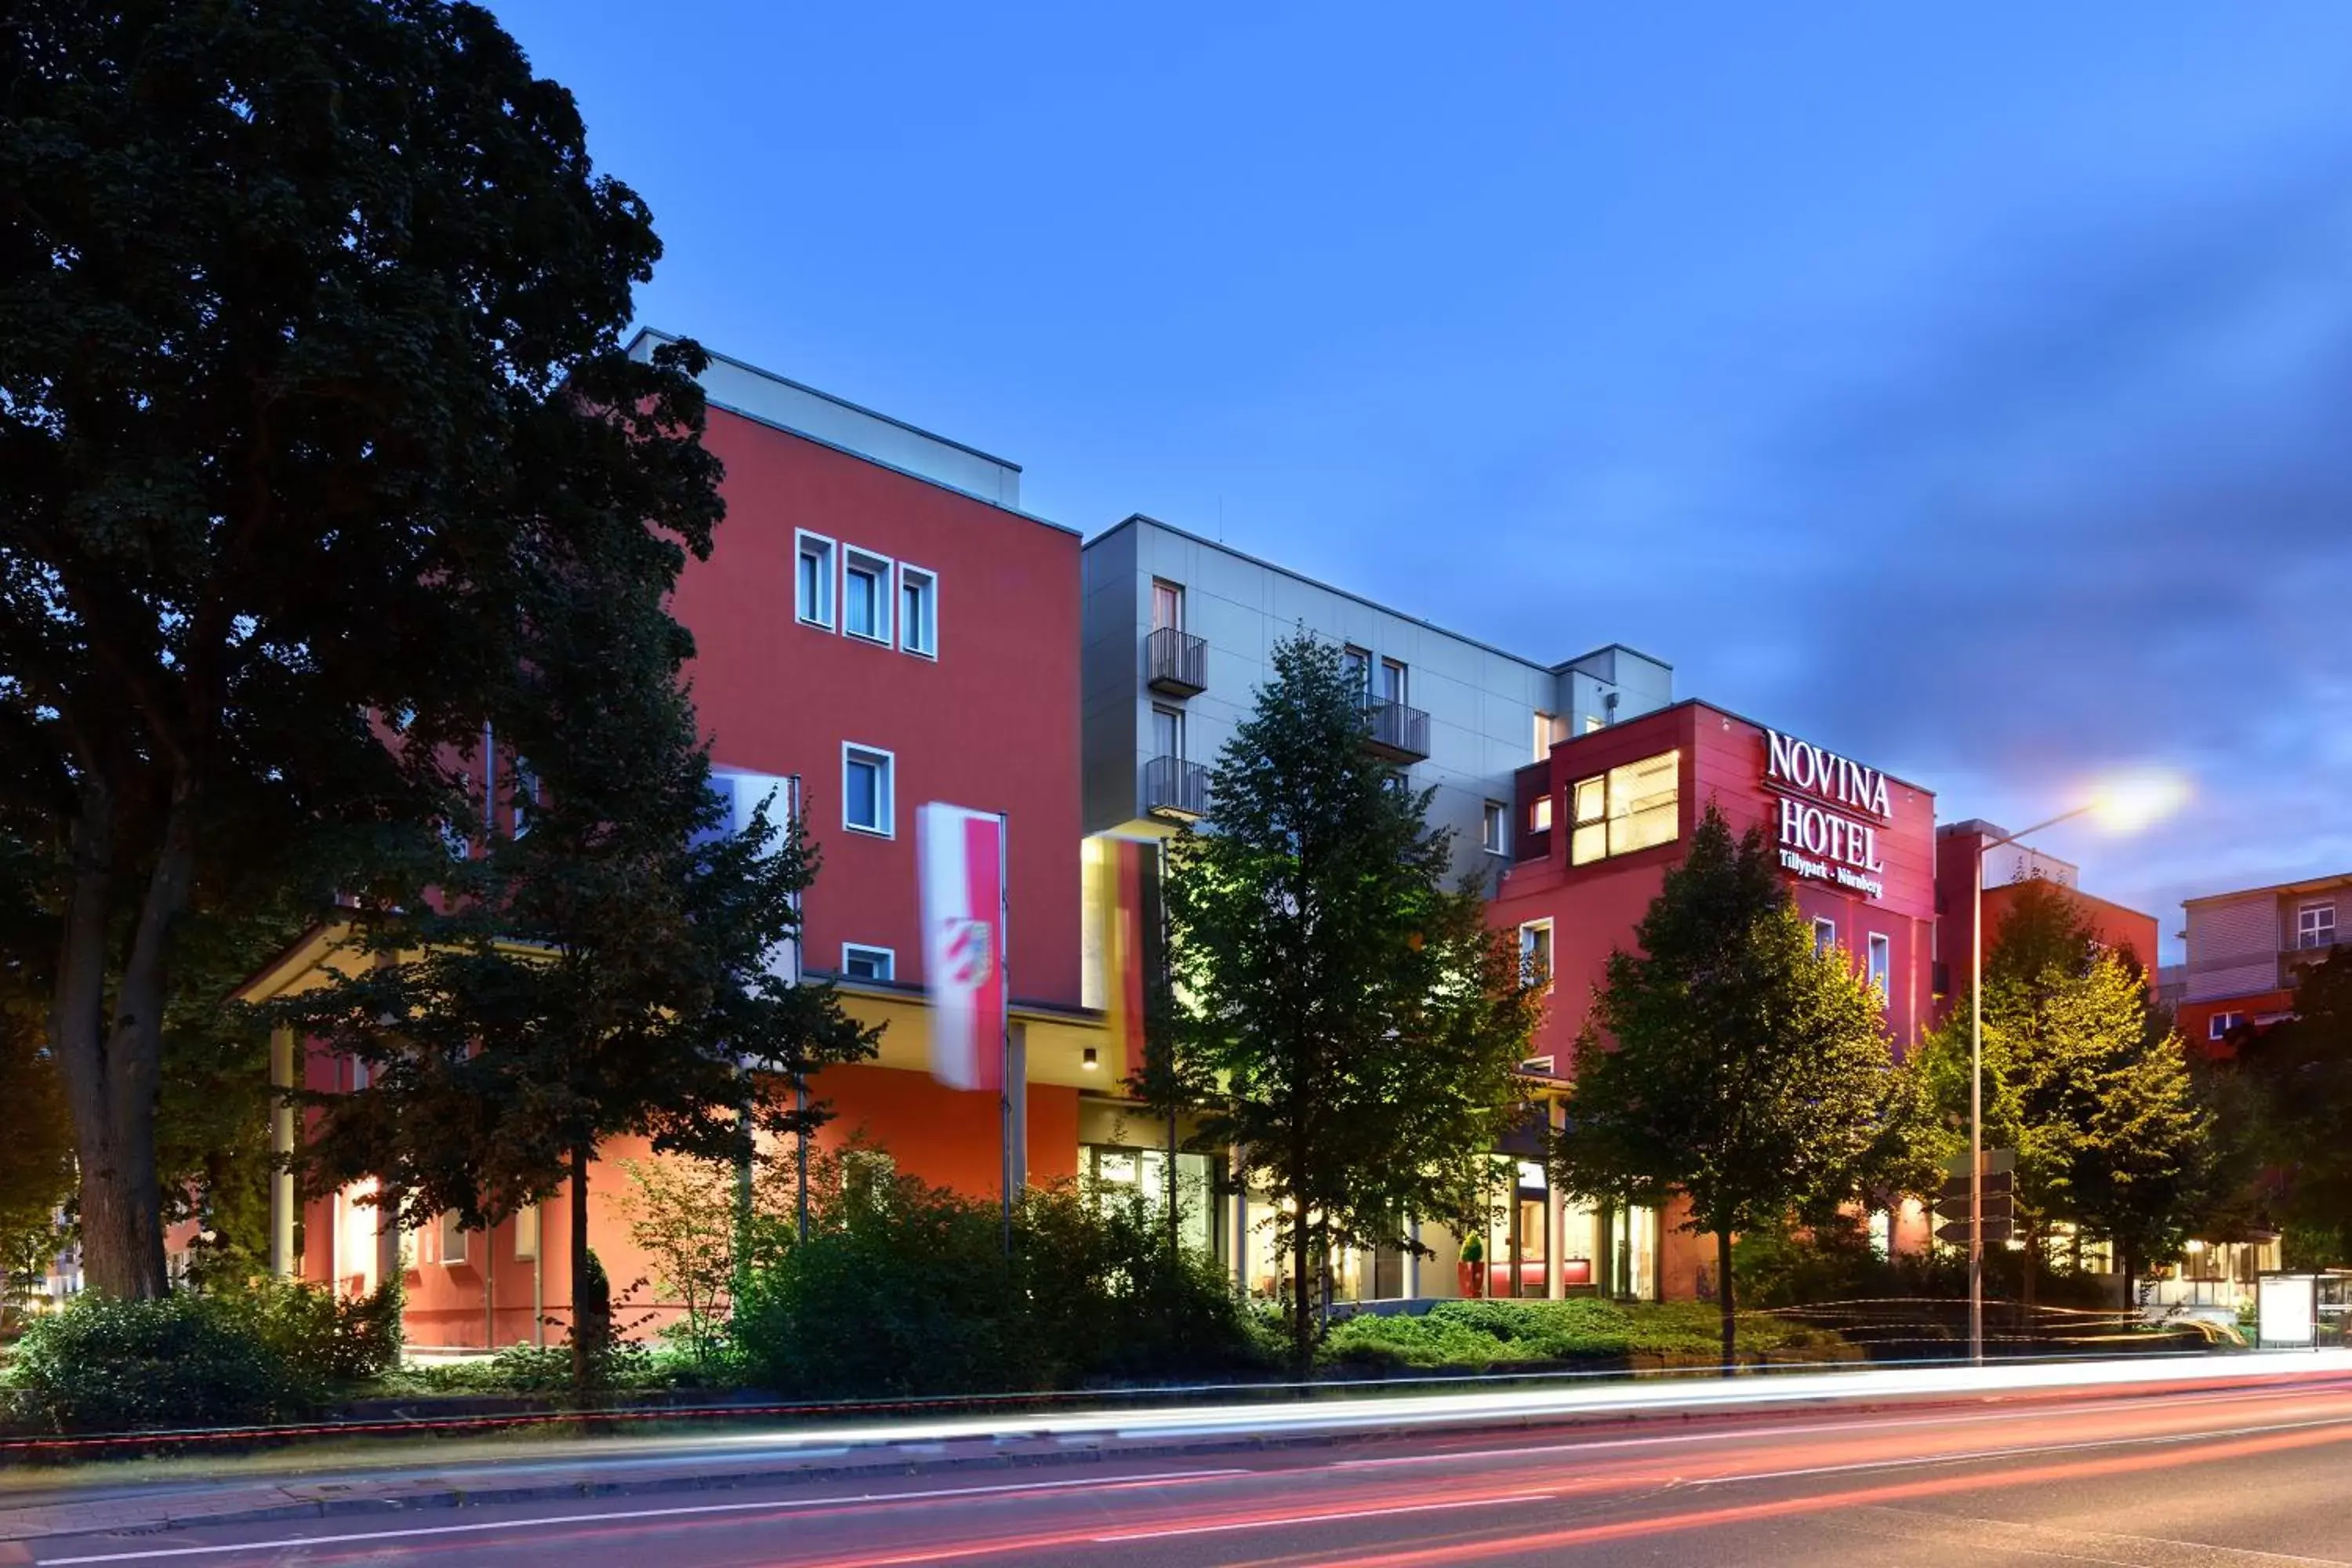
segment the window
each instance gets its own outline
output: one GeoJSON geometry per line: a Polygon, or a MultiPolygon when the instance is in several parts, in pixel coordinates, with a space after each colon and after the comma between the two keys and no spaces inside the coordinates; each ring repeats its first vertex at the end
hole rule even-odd
{"type": "Polygon", "coordinates": [[[1580,865],[1594,862],[1606,857],[1606,774],[1580,781],[1571,787],[1574,828],[1571,839],[1571,863],[1580,865]]]}
{"type": "Polygon", "coordinates": [[[850,830],[889,837],[894,835],[892,772],[894,760],[891,752],[845,743],[844,749],[844,824],[850,830]]]}
{"type": "Polygon", "coordinates": [[[2297,911],[2297,947],[2304,949],[2328,947],[2334,944],[2336,929],[2336,910],[2333,902],[2305,903],[2297,911]]]}
{"type": "Polygon", "coordinates": [[[1368,699],[1370,692],[1370,655],[1366,650],[1350,646],[1343,649],[1343,673],[1351,689],[1361,699],[1368,699]]]}
{"type": "Polygon", "coordinates": [[[800,622],[830,629],[834,626],[834,541],[802,531],[796,533],[797,560],[796,574],[796,615],[800,622]]]}
{"type": "Polygon", "coordinates": [[[1482,847],[1486,852],[1499,855],[1507,852],[1507,808],[1502,802],[1488,800],[1484,803],[1482,817],[1482,847]]]}
{"type": "Polygon", "coordinates": [[[937,658],[937,575],[928,570],[900,563],[899,570],[899,646],[903,651],[927,658],[937,658]]]}
{"type": "Polygon", "coordinates": [[[1584,724],[1584,732],[1588,734],[1595,732],[1606,727],[1608,721],[1604,714],[1587,714],[1584,724]]]}
{"type": "Polygon", "coordinates": [[[1381,679],[1380,697],[1382,701],[1402,705],[1408,703],[1408,673],[1406,665],[1401,661],[1384,658],[1381,662],[1381,679]]]}
{"type": "Polygon", "coordinates": [[[1151,629],[1181,629],[1183,623],[1182,611],[1183,605],[1181,586],[1175,584],[1155,580],[1153,585],[1151,629]]]}
{"type": "Polygon", "coordinates": [[[1816,917],[1812,922],[1817,953],[1827,953],[1837,945],[1836,923],[1830,919],[1816,917]]]}
{"type": "Polygon", "coordinates": [[[1538,797],[1529,804],[1528,831],[1532,833],[1549,832],[1552,825],[1553,809],[1551,796],[1548,794],[1538,797]]]}
{"type": "Polygon", "coordinates": [[[1668,751],[1575,783],[1570,795],[1574,827],[1570,854],[1571,864],[1581,865],[1675,841],[1679,833],[1679,751],[1668,751]]]}
{"type": "Polygon", "coordinates": [[[2211,1016],[2209,1021],[2209,1039],[2212,1041],[2221,1041],[2242,1024],[2244,1016],[2238,1012],[2217,1012],[2211,1016]]]}
{"type": "Polygon", "coordinates": [[[1887,935],[1873,932],[1867,939],[1867,973],[1869,982],[1883,1001],[1891,995],[1891,941],[1887,935]]]}
{"type": "Polygon", "coordinates": [[[1553,958],[1553,922],[1549,919],[1520,924],[1519,943],[1523,977],[1530,984],[1540,983],[1547,994],[1552,989],[1553,958]]]}
{"type": "Polygon", "coordinates": [[[841,973],[848,979],[887,982],[894,978],[895,952],[892,949],[850,943],[844,943],[841,973]]]}
{"type": "Polygon", "coordinates": [[[532,1260],[538,1257],[540,1241],[540,1207],[533,1203],[519,1209],[514,1216],[514,1258],[520,1261],[532,1260]]]}
{"type": "Polygon", "coordinates": [[[849,548],[844,554],[842,630],[850,636],[887,644],[891,637],[891,611],[888,587],[893,567],[888,559],[849,548]]]}
{"type": "Polygon", "coordinates": [[[445,1265],[465,1264],[468,1259],[468,1232],[463,1227],[459,1215],[453,1210],[440,1215],[434,1225],[438,1251],[437,1261],[445,1265]]]}
{"type": "Polygon", "coordinates": [[[1556,719],[1553,714],[1537,710],[1532,715],[1532,760],[1540,762],[1548,757],[1555,738],[1556,719]]]}
{"type": "Polygon", "coordinates": [[[1155,705],[1152,710],[1152,739],[1155,757],[1181,759],[1183,755],[1183,715],[1181,710],[1155,705]]]}

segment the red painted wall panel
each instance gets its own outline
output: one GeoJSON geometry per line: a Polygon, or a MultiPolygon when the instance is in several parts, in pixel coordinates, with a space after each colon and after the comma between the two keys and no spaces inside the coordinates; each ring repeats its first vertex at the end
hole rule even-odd
{"type": "Polygon", "coordinates": [[[811,830],[824,850],[824,868],[806,901],[807,963],[814,968],[836,968],[844,941],[892,948],[898,980],[921,979],[915,853],[915,809],[931,799],[1010,814],[1012,982],[1015,996],[1070,1005],[1080,1000],[1079,541],[1076,535],[736,415],[713,411],[707,443],[725,464],[728,510],[710,562],[688,563],[673,610],[695,636],[694,697],[719,764],[803,778],[811,830]],[[939,574],[937,661],[798,624],[793,611],[796,528],[939,574]],[[895,754],[895,837],[875,838],[843,827],[842,748],[849,741],[895,754]]]}
{"type": "MultiPolygon", "coordinates": [[[[1546,1020],[1538,1031],[1536,1052],[1555,1054],[1564,1070],[1612,950],[1632,946],[1633,928],[1661,888],[1665,868],[1679,860],[1707,804],[1716,805],[1736,834],[1760,824],[1772,835],[1778,795],[1764,786],[1765,741],[1759,726],[1701,703],[1686,702],[1558,744],[1552,752],[1550,787],[1559,830],[1546,859],[1512,867],[1489,913],[1494,924],[1509,927],[1547,917],[1554,921],[1554,986],[1546,1020]],[[1573,782],[1669,749],[1681,750],[1680,835],[1675,843],[1581,867],[1569,866],[1568,792],[1573,782]]],[[[1831,919],[1859,969],[1873,933],[1887,937],[1890,963],[1889,1028],[1899,1047],[1908,1047],[1927,1021],[1935,921],[1934,797],[1931,792],[1889,778],[1890,817],[1876,834],[1885,890],[1876,899],[1826,882],[1791,879],[1799,908],[1806,916],[1831,919]]]]}

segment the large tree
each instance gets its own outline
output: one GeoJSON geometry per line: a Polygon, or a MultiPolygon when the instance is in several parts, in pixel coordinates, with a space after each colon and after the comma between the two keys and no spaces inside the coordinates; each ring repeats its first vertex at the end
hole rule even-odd
{"type": "Polygon", "coordinates": [[[751,1160],[758,1133],[805,1135],[824,1115],[789,1092],[824,1064],[870,1056],[876,1035],[845,1017],[830,985],[794,985],[778,955],[799,936],[797,902],[816,871],[816,854],[781,800],[771,800],[741,831],[732,831],[680,672],[689,645],[661,603],[657,573],[626,595],[568,570],[533,582],[530,603],[534,654],[492,731],[483,776],[504,773],[431,901],[356,912],[344,941],[366,960],[284,1005],[278,1016],[369,1065],[367,1088],[326,1098],[306,1159],[315,1181],[331,1185],[373,1176],[412,1226],[453,1211],[470,1227],[487,1227],[568,1185],[575,1373],[584,1384],[602,1336],[589,1248],[591,1167],[601,1146],[619,1135],[650,1136],[656,1150],[716,1160],[751,1160]]]}
{"type": "MultiPolygon", "coordinates": [[[[1982,1012],[1985,1146],[2015,1151],[2013,1207],[2025,1246],[2022,1279],[2030,1310],[2053,1224],[2112,1241],[2128,1285],[2139,1269],[2175,1253],[2191,1218],[2212,1203],[2216,1179],[2207,1114],[2169,1020],[2151,1011],[2144,975],[2134,960],[2102,949],[2076,906],[2054,887],[2029,882],[1987,950],[1982,1012]]],[[[1941,1121],[1964,1133],[1969,1100],[1969,1014],[1962,1006],[1921,1046],[1921,1061],[1941,1121]]]]}
{"type": "Polygon", "coordinates": [[[1893,1057],[1876,994],[1841,951],[1820,952],[1759,829],[1737,838],[1712,804],[1635,932],[1637,950],[1613,952],[1577,1054],[1564,1130],[1554,1142],[1551,1163],[1563,1189],[1586,1199],[1665,1205],[1678,1194],[1688,1204],[1687,1229],[1716,1235],[1723,1368],[1729,1373],[1738,1361],[1732,1246],[1738,1232],[1781,1226],[1790,1215],[1857,1199],[1882,1172],[1902,1166],[1910,1095],[1893,1057]]]}
{"type": "MultiPolygon", "coordinates": [[[[92,1286],[125,1297],[164,1289],[157,1118],[166,1032],[194,921],[236,917],[239,885],[288,883],[321,833],[410,831],[457,809],[451,770],[525,658],[526,575],[592,555],[629,528],[704,552],[719,510],[691,347],[633,364],[618,339],[659,249],[642,201],[592,168],[571,94],[540,78],[485,10],[435,0],[23,0],[0,21],[0,827],[52,867],[38,904],[45,930],[7,960],[37,972],[76,1133],[82,1247],[92,1286]]],[[[323,879],[344,893],[370,891],[364,862],[323,879]]]]}
{"type": "Polygon", "coordinates": [[[1340,649],[1301,634],[1276,645],[1270,675],[1215,765],[1203,831],[1183,831],[1169,846],[1165,902],[1171,989],[1168,1068],[1201,1111],[1201,1141],[1238,1151],[1247,1181],[1272,1201],[1277,1244],[1288,1252],[1293,1353],[1304,1368],[1320,1335],[1318,1271],[1333,1247],[1413,1247],[1416,1220],[1456,1220],[1482,1204],[1487,1158],[1522,1099],[1515,1078],[1540,1005],[1508,942],[1487,927],[1477,891],[1449,885],[1450,835],[1425,823],[1427,798],[1369,751],[1364,694],[1344,669],[1340,649]]]}

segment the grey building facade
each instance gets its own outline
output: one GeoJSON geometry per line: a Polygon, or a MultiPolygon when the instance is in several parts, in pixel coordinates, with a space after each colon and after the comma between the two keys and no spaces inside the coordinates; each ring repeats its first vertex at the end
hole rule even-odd
{"type": "Polygon", "coordinates": [[[1614,644],[1553,665],[1518,657],[1148,517],[1134,515],[1084,546],[1081,688],[1084,822],[1087,832],[1157,833],[1205,810],[1208,770],[1252,704],[1276,643],[1302,629],[1338,645],[1361,665],[1373,750],[1405,772],[1412,788],[1433,788],[1431,820],[1454,831],[1455,868],[1492,887],[1493,874],[1509,863],[1514,770],[1547,754],[1552,741],[1668,705],[1673,700],[1671,666],[1614,644]]]}

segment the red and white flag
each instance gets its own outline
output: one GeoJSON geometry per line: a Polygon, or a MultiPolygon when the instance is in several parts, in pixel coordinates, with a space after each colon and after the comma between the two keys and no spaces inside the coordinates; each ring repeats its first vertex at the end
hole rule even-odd
{"type": "Polygon", "coordinates": [[[919,808],[918,826],[925,974],[930,1002],[929,1037],[930,1068],[934,1079],[956,1089],[1002,1090],[1007,998],[1005,838],[1003,816],[930,802],[919,808]]]}

